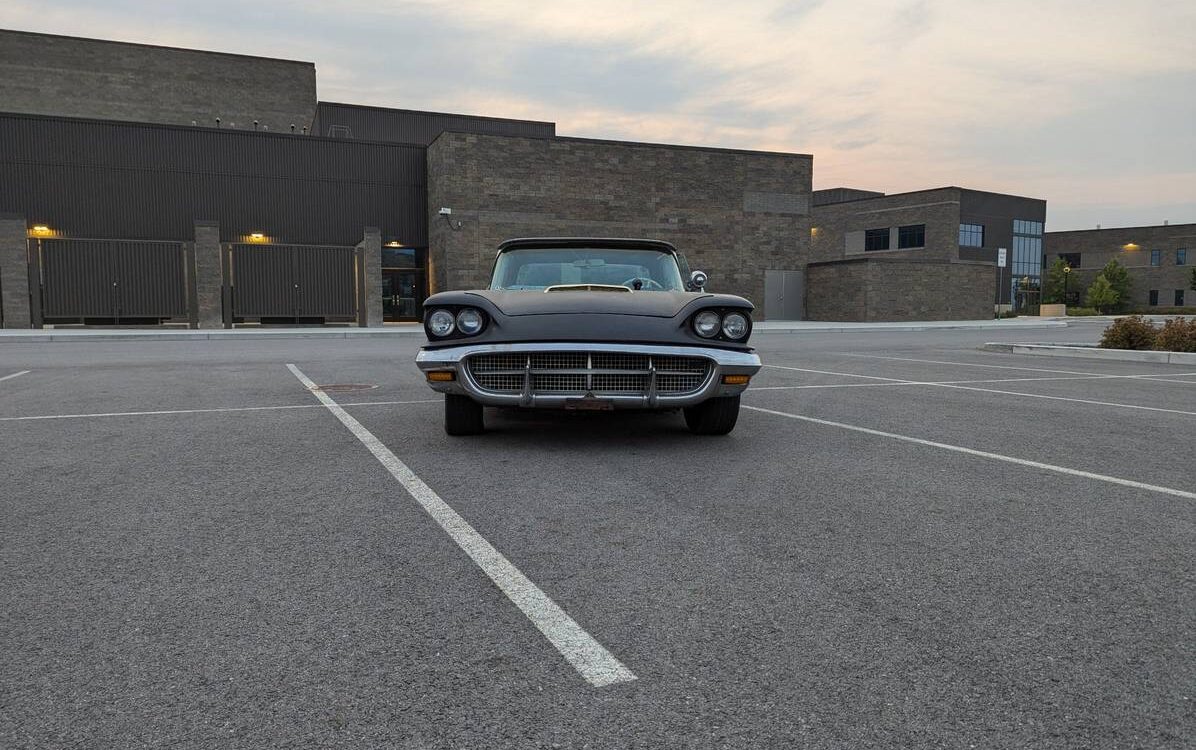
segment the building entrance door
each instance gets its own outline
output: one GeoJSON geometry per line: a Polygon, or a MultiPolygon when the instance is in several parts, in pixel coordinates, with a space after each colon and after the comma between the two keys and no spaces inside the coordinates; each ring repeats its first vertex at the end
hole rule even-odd
{"type": "Polygon", "coordinates": [[[383,269],[381,293],[383,305],[383,321],[414,321],[420,319],[420,308],[424,294],[424,271],[420,269],[383,269]]]}

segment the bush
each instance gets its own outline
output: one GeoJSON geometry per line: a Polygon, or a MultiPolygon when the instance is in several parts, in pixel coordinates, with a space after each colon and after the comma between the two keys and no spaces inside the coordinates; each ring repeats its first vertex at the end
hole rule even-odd
{"type": "Polygon", "coordinates": [[[1100,347],[1110,349],[1148,350],[1152,348],[1158,333],[1158,329],[1146,319],[1139,316],[1130,316],[1115,320],[1103,333],[1100,342],[1100,347]]]}
{"type": "Polygon", "coordinates": [[[1162,328],[1157,334],[1154,345],[1155,349],[1174,352],[1196,352],[1196,319],[1188,320],[1177,317],[1165,321],[1162,328]]]}
{"type": "Polygon", "coordinates": [[[1100,315],[1100,312],[1094,308],[1088,307],[1067,307],[1067,316],[1093,316],[1100,315]]]}
{"type": "Polygon", "coordinates": [[[1103,312],[1108,311],[1118,304],[1121,299],[1120,295],[1107,278],[1101,272],[1095,279],[1087,291],[1085,302],[1087,306],[1095,308],[1103,312]]]}

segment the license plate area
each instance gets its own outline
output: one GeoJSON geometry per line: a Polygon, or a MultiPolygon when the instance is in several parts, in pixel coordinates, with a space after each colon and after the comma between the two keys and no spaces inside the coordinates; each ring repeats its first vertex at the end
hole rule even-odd
{"type": "Polygon", "coordinates": [[[591,396],[587,396],[582,398],[574,398],[566,399],[564,408],[568,410],[591,411],[610,411],[614,410],[614,402],[607,399],[602,399],[591,396]]]}

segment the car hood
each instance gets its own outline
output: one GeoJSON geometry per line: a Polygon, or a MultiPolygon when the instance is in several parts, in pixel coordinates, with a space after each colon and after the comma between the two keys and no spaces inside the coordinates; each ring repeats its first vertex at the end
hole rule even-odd
{"type": "Polygon", "coordinates": [[[674,317],[695,300],[714,296],[708,293],[696,292],[637,291],[599,291],[565,290],[549,292],[539,291],[510,291],[483,290],[468,292],[469,295],[482,297],[499,309],[504,315],[511,316],[554,314],[617,314],[669,318],[674,317]]]}

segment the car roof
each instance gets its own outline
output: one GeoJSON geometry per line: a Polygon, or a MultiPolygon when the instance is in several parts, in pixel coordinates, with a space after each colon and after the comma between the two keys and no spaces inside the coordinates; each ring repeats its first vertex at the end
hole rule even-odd
{"type": "Polygon", "coordinates": [[[538,237],[536,238],[516,238],[503,241],[498,247],[498,253],[515,249],[538,248],[592,248],[649,249],[677,255],[677,250],[671,243],[660,240],[636,238],[563,237],[538,237]]]}

